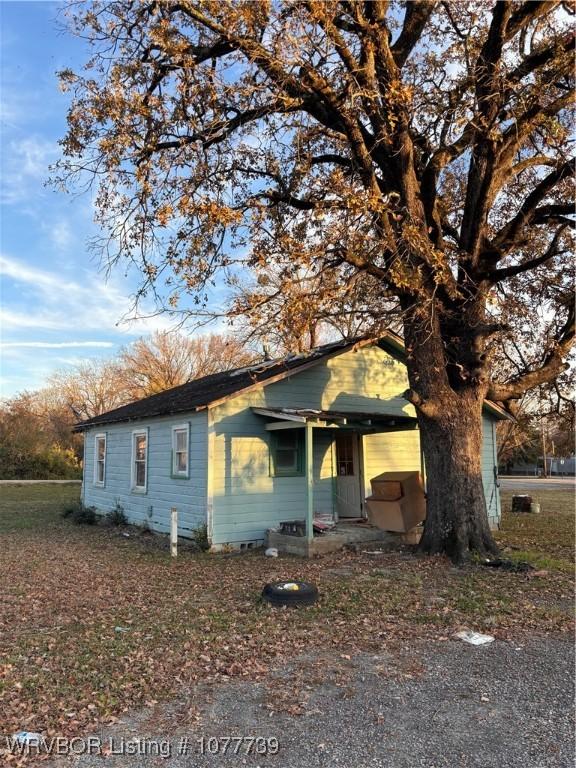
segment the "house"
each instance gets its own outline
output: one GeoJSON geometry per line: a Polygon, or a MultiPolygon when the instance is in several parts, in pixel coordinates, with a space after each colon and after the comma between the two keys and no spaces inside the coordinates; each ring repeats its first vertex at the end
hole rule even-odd
{"type": "MultiPolygon", "coordinates": [[[[389,470],[424,470],[415,413],[402,394],[408,387],[402,340],[389,332],[380,340],[361,339],[331,343],[304,354],[211,375],[99,415],[76,426],[86,438],[82,501],[104,513],[121,503],[130,522],[168,533],[172,506],[178,509],[179,536],[191,536],[194,530],[206,525],[211,548],[245,548],[262,544],[267,530],[286,520],[305,519],[310,541],[313,515],[333,515],[339,520],[365,517],[365,499],[370,493],[370,478],[389,470]]],[[[487,401],[484,409],[483,478],[490,523],[496,527],[500,519],[495,421],[508,417],[500,407],[487,401]]]]}
{"type": "Polygon", "coordinates": [[[500,469],[502,474],[516,476],[533,476],[540,477],[545,475],[550,476],[574,476],[576,473],[576,457],[572,456],[561,457],[549,456],[546,457],[546,473],[544,473],[544,460],[542,456],[538,456],[537,463],[509,463],[500,469]]]}

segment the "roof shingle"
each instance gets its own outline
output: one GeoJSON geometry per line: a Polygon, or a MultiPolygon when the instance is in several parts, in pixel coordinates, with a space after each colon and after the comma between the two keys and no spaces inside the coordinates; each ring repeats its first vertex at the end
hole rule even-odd
{"type": "Polygon", "coordinates": [[[336,342],[319,347],[304,355],[292,355],[279,360],[265,361],[249,366],[209,375],[120,407],[79,423],[74,427],[78,432],[93,426],[174,414],[203,408],[216,401],[241,391],[255,384],[271,379],[278,375],[296,370],[310,363],[352,347],[363,338],[336,342]]]}

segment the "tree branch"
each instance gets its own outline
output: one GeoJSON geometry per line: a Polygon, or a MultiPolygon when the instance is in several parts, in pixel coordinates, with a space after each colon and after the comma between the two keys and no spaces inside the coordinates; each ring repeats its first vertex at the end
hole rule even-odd
{"type": "Polygon", "coordinates": [[[208,148],[223,141],[232,133],[239,128],[250,123],[272,114],[287,113],[301,108],[301,103],[295,101],[291,102],[283,98],[257,108],[240,113],[227,121],[215,121],[212,125],[207,127],[204,131],[200,131],[171,140],[160,141],[150,145],[142,147],[137,165],[161,150],[178,149],[197,142],[202,144],[204,148],[208,148]]]}
{"type": "Polygon", "coordinates": [[[321,155],[311,157],[309,160],[310,165],[327,164],[335,164],[350,169],[352,168],[352,163],[350,159],[334,153],[326,153],[321,155]]]}
{"type": "Polygon", "coordinates": [[[271,204],[276,205],[283,203],[297,210],[306,211],[317,210],[322,209],[327,210],[341,207],[341,203],[337,201],[330,201],[322,199],[311,199],[299,198],[289,193],[283,193],[275,190],[273,191],[264,191],[256,194],[254,197],[263,198],[269,200],[271,204]]]}
{"type": "Polygon", "coordinates": [[[419,393],[412,389],[407,389],[401,396],[414,406],[418,410],[427,417],[432,418],[438,415],[438,409],[435,403],[428,400],[424,400],[419,394],[419,393]]]}
{"type": "Polygon", "coordinates": [[[561,373],[569,368],[569,364],[564,359],[574,344],[575,334],[575,310],[574,297],[572,297],[566,321],[554,340],[554,345],[545,357],[541,367],[512,378],[509,382],[502,384],[494,383],[488,388],[487,398],[501,402],[517,399],[526,391],[539,385],[553,381],[561,373]]]}
{"type": "Polygon", "coordinates": [[[487,279],[494,284],[503,280],[534,269],[550,260],[556,256],[564,254],[568,250],[558,250],[557,246],[561,236],[568,225],[564,223],[555,234],[549,246],[541,256],[523,263],[504,268],[494,270],[487,273],[487,279]]]}
{"type": "Polygon", "coordinates": [[[489,246],[490,251],[496,251],[503,255],[515,245],[522,229],[533,221],[537,213],[539,204],[561,180],[568,177],[575,167],[575,160],[571,159],[557,167],[541,180],[523,202],[518,212],[492,239],[489,246]]]}
{"type": "Polygon", "coordinates": [[[572,34],[567,36],[562,40],[556,40],[553,45],[548,46],[534,52],[525,57],[519,65],[507,75],[506,80],[510,83],[517,83],[532,72],[553,60],[560,52],[567,52],[574,50],[575,42],[575,36],[572,34]]]}
{"type": "Polygon", "coordinates": [[[560,4],[558,0],[533,0],[529,2],[522,3],[518,9],[511,17],[507,29],[506,40],[512,39],[517,32],[524,28],[532,21],[548,13],[560,4]]]}
{"type": "Polygon", "coordinates": [[[391,48],[392,54],[397,65],[401,70],[421,36],[425,26],[436,5],[436,1],[422,0],[418,2],[413,2],[409,1],[404,4],[406,8],[403,27],[399,36],[391,48]]]}
{"type": "Polygon", "coordinates": [[[486,222],[496,166],[494,140],[491,136],[491,130],[502,105],[503,96],[498,81],[498,73],[512,7],[510,2],[497,2],[493,8],[491,24],[487,36],[476,61],[474,69],[476,85],[477,114],[474,120],[474,128],[461,229],[460,247],[469,254],[470,259],[475,263],[482,230],[486,222]]]}

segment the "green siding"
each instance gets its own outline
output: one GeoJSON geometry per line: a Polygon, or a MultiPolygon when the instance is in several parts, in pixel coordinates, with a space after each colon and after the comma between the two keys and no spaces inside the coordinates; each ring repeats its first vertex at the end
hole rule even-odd
{"type": "MultiPolygon", "coordinates": [[[[414,415],[413,408],[401,397],[408,385],[405,367],[378,347],[367,347],[334,357],[288,378],[237,396],[212,409],[215,437],[212,483],[212,540],[214,545],[264,539],[266,529],[284,520],[304,517],[306,505],[306,490],[304,477],[270,477],[269,454],[270,433],[265,429],[266,420],[250,411],[252,407],[278,408],[283,407],[375,412],[414,415]]],[[[314,429],[314,512],[333,512],[332,430],[314,429]]],[[[402,433],[389,433],[394,440],[402,433]]]]}
{"type": "MultiPolygon", "coordinates": [[[[237,542],[262,540],[267,528],[283,520],[303,518],[306,502],[306,485],[304,475],[288,477],[272,476],[270,472],[270,433],[265,430],[266,420],[254,415],[248,408],[241,412],[234,414],[234,419],[229,413],[224,429],[222,422],[215,420],[212,502],[212,541],[214,545],[237,542]]],[[[332,511],[332,480],[331,433],[324,430],[314,430],[314,512],[332,511]]]]}
{"type": "Polygon", "coordinates": [[[165,533],[170,531],[170,508],[177,507],[179,535],[190,536],[193,530],[206,522],[207,430],[207,415],[206,411],[195,414],[179,414],[174,416],[140,420],[127,423],[104,425],[100,428],[93,428],[85,432],[85,448],[83,498],[85,504],[96,507],[101,514],[111,510],[117,502],[121,504],[130,523],[148,525],[153,530],[165,533]],[[131,491],[132,431],[148,428],[148,473],[146,494],[131,491]],[[172,426],[189,423],[189,477],[176,479],[171,476],[172,442],[172,426]],[[94,485],[94,435],[104,433],[107,437],[106,479],[104,487],[94,485]]]}
{"type": "Polygon", "coordinates": [[[484,414],[483,419],[482,473],[484,489],[489,519],[492,528],[499,525],[501,517],[501,502],[499,489],[496,484],[495,470],[497,463],[496,424],[495,420],[484,414]]]}
{"type": "MultiPolygon", "coordinates": [[[[210,410],[214,426],[214,445],[209,494],[212,501],[212,541],[214,545],[264,540],[265,530],[283,520],[304,518],[306,507],[306,485],[304,477],[272,477],[270,471],[270,434],[265,428],[266,420],[252,412],[253,407],[314,409],[376,412],[414,415],[414,408],[401,397],[409,385],[405,366],[377,347],[367,347],[334,357],[280,381],[241,394],[210,410]]],[[[388,470],[420,470],[419,432],[411,431],[365,435],[363,445],[365,489],[370,494],[370,478],[388,470]]],[[[333,512],[333,430],[314,429],[314,512],[333,512]]],[[[499,497],[494,480],[494,420],[488,416],[484,416],[483,477],[491,525],[497,524],[500,512],[499,497]]]]}

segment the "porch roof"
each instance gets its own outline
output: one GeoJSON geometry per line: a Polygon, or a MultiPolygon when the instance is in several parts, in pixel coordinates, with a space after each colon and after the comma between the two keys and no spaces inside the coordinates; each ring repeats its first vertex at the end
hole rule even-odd
{"type": "Polygon", "coordinates": [[[403,431],[417,428],[417,418],[402,414],[392,413],[353,411],[343,411],[308,409],[280,408],[270,408],[252,407],[253,412],[271,420],[266,429],[272,430],[303,427],[310,423],[313,427],[353,429],[369,432],[384,431],[403,431]]]}

